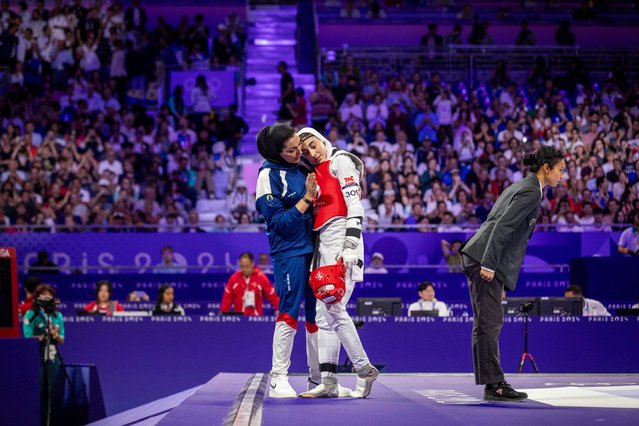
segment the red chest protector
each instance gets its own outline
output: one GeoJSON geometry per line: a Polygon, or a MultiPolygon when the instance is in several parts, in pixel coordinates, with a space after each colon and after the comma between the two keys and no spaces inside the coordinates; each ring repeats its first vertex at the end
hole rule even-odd
{"type": "Polygon", "coordinates": [[[331,219],[335,217],[347,217],[347,207],[341,189],[340,183],[338,179],[330,173],[330,165],[331,161],[327,160],[317,166],[315,170],[317,182],[319,189],[319,193],[314,203],[313,209],[315,219],[314,222],[314,230],[319,229],[331,219]]]}

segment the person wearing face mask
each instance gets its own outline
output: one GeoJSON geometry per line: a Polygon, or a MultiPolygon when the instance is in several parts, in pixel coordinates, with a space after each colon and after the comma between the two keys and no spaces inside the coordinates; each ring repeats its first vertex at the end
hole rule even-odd
{"type": "Polygon", "coordinates": [[[520,401],[527,398],[527,394],[515,391],[505,380],[500,364],[499,349],[499,337],[503,321],[503,313],[501,302],[504,289],[511,291],[515,289],[529,239],[533,233],[543,195],[543,186],[557,187],[563,178],[566,168],[564,154],[557,149],[549,146],[543,146],[534,152],[526,154],[523,158],[523,164],[530,167],[530,174],[525,178],[515,183],[502,192],[479,230],[461,245],[463,271],[468,281],[474,317],[472,340],[475,376],[476,384],[485,384],[484,399],[490,401],[520,401]]]}
{"type": "Polygon", "coordinates": [[[37,338],[40,343],[41,374],[41,414],[42,424],[45,424],[49,417],[51,396],[54,390],[56,381],[61,365],[61,359],[56,347],[64,342],[65,338],[64,318],[58,310],[59,301],[55,299],[55,289],[47,284],[39,284],[33,294],[33,306],[23,317],[23,332],[25,338],[37,338]]]}
{"type": "Polygon", "coordinates": [[[265,160],[259,172],[256,188],[256,210],[265,217],[266,233],[269,241],[276,292],[279,302],[273,341],[272,366],[269,396],[273,398],[296,398],[297,394],[288,381],[288,372],[294,339],[297,329],[300,303],[303,295],[305,302],[307,360],[311,377],[319,377],[319,362],[317,352],[317,326],[315,320],[315,297],[309,285],[309,273],[313,253],[312,228],[312,206],[317,187],[315,175],[297,166],[301,158],[300,139],[289,125],[277,124],[262,128],[257,139],[258,152],[265,160]]]}
{"type": "MultiPolygon", "coordinates": [[[[316,175],[319,193],[314,202],[314,221],[313,228],[317,233],[316,249],[313,261],[313,269],[337,265],[337,274],[342,274],[345,287],[341,300],[323,299],[317,292],[318,300],[317,305],[319,333],[319,347],[321,383],[299,396],[312,398],[346,396],[345,388],[340,389],[337,380],[337,368],[340,346],[343,345],[358,375],[356,388],[348,397],[367,398],[379,373],[371,363],[364,349],[354,324],[345,308],[353,291],[355,283],[363,281],[363,261],[364,247],[361,228],[364,214],[361,198],[360,182],[363,176],[364,165],[357,157],[347,152],[336,150],[326,138],[312,128],[303,128],[298,133],[302,143],[302,153],[304,160],[316,175]]],[[[324,280],[324,274],[313,271],[310,280],[324,280]]]]}

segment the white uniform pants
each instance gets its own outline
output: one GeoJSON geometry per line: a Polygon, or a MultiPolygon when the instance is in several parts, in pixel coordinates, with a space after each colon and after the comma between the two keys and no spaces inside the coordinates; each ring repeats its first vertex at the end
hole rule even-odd
{"type": "MultiPolygon", "coordinates": [[[[340,303],[328,305],[318,300],[316,318],[319,329],[319,354],[320,364],[332,364],[337,365],[339,361],[340,342],[344,347],[357,372],[371,364],[363,347],[352,319],[346,310],[346,306],[354,290],[355,280],[361,281],[362,277],[361,268],[356,266],[351,270],[346,270],[346,294],[340,303]]],[[[346,220],[341,218],[333,221],[320,230],[318,243],[313,262],[313,268],[337,263],[336,258],[341,252],[345,238],[346,226],[346,220]]],[[[361,240],[358,249],[363,259],[363,244],[361,240]]],[[[323,371],[322,376],[326,376],[323,371]]]]}

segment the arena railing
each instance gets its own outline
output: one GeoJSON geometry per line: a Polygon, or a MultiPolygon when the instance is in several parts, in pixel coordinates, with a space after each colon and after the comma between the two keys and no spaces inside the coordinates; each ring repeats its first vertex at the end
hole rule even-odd
{"type": "Polygon", "coordinates": [[[535,65],[537,58],[543,58],[549,72],[553,75],[567,73],[574,64],[575,59],[579,59],[593,78],[606,77],[613,65],[618,62],[624,63],[632,74],[639,72],[639,49],[597,48],[583,48],[579,47],[494,45],[487,46],[465,45],[451,45],[432,51],[417,47],[377,47],[334,49],[322,48],[318,60],[320,75],[326,62],[341,64],[347,55],[351,55],[355,65],[362,69],[376,69],[383,79],[400,74],[409,75],[415,71],[438,71],[446,75],[446,80],[472,82],[489,80],[498,60],[507,62],[509,72],[513,80],[519,83],[523,82],[535,65]]]}
{"type": "MultiPolygon", "coordinates": [[[[467,23],[472,22],[472,18],[460,18],[459,15],[467,4],[471,7],[472,15],[494,24],[519,24],[521,20],[526,20],[531,23],[557,23],[563,20],[572,21],[581,25],[609,25],[613,23],[636,23],[639,19],[639,13],[632,0],[616,1],[614,5],[607,5],[590,9],[594,16],[588,18],[576,19],[574,14],[583,2],[579,1],[561,1],[561,7],[555,7],[539,2],[534,6],[523,6],[514,2],[503,2],[491,0],[472,0],[474,1],[455,2],[449,5],[440,5],[435,2],[427,2],[423,5],[405,5],[399,8],[381,6],[386,14],[386,18],[379,18],[371,22],[386,23],[411,24],[460,22],[467,23]]],[[[322,22],[336,23],[340,22],[351,23],[371,21],[363,18],[358,19],[344,18],[339,15],[343,6],[325,6],[324,2],[318,2],[317,11],[322,22]]],[[[357,7],[360,12],[366,11],[365,7],[357,7]]]]}
{"type": "MultiPolygon", "coordinates": [[[[189,224],[179,225],[145,224],[141,225],[116,224],[98,225],[94,224],[78,225],[41,225],[27,224],[23,225],[0,225],[0,233],[17,234],[22,232],[47,233],[104,232],[137,233],[152,232],[177,233],[189,228],[189,224]]],[[[391,224],[387,225],[371,224],[363,224],[363,230],[369,232],[401,232],[405,231],[420,232],[460,233],[475,232],[482,224],[475,225],[467,224],[462,225],[454,224],[391,224]]],[[[546,224],[538,223],[535,231],[572,232],[609,232],[616,229],[620,231],[631,226],[631,224],[605,224],[601,225],[559,224],[546,224]]],[[[228,224],[216,227],[214,223],[201,223],[196,226],[211,233],[228,232],[243,232],[256,233],[265,231],[266,224],[228,224]]]]}

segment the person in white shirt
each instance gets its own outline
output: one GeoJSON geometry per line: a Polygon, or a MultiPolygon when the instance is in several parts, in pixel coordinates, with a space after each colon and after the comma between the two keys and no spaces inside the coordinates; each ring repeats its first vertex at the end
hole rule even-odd
{"type": "Polygon", "coordinates": [[[366,118],[368,122],[368,128],[373,129],[378,122],[385,128],[388,117],[388,108],[387,104],[382,102],[383,100],[381,94],[378,93],[374,95],[374,102],[367,107],[366,112],[366,118]]]}
{"type": "Polygon", "coordinates": [[[191,93],[191,102],[194,113],[209,113],[211,110],[211,103],[215,97],[208,86],[204,75],[198,75],[196,79],[196,83],[191,93]]]}
{"type": "Polygon", "coordinates": [[[384,256],[378,252],[374,252],[371,258],[371,264],[365,268],[364,273],[369,274],[388,274],[388,270],[384,266],[384,256]]]}
{"type": "Polygon", "coordinates": [[[345,126],[349,128],[355,123],[363,124],[363,115],[362,108],[360,104],[356,102],[356,96],[353,92],[347,95],[345,100],[342,104],[339,109],[340,116],[342,121],[347,125],[345,126]]]}
{"type": "Polygon", "coordinates": [[[582,298],[583,310],[583,316],[611,316],[611,315],[603,304],[597,300],[585,298],[583,295],[583,292],[580,286],[576,285],[571,285],[566,288],[564,297],[575,297],[582,298]]]}
{"type": "Polygon", "coordinates": [[[98,170],[99,175],[102,175],[105,170],[109,170],[115,174],[118,177],[123,174],[123,168],[122,164],[116,157],[115,153],[113,149],[109,149],[106,154],[106,158],[99,163],[98,170]]]}
{"type": "Polygon", "coordinates": [[[457,101],[454,95],[451,95],[449,89],[445,89],[439,96],[437,96],[433,102],[440,126],[450,126],[452,123],[453,109],[456,105],[457,101]]]}
{"type": "Polygon", "coordinates": [[[440,317],[450,316],[451,313],[446,304],[436,299],[434,285],[430,282],[424,281],[419,284],[418,291],[420,298],[417,302],[411,304],[408,309],[408,316],[413,316],[413,312],[418,311],[424,311],[437,310],[440,317]]]}

